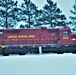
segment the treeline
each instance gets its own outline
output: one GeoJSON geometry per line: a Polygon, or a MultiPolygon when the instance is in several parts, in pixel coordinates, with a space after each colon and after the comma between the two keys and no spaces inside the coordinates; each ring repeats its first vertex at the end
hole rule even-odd
{"type": "Polygon", "coordinates": [[[68,23],[69,27],[71,28],[72,32],[76,34],[76,0],[75,0],[75,4],[73,4],[72,8],[73,6],[73,10],[70,10],[70,11],[72,15],[73,16],[68,17],[70,18],[70,21],[68,23]]]}
{"type": "MultiPolygon", "coordinates": [[[[0,0],[0,27],[5,28],[17,28],[15,27],[22,28],[30,28],[34,27],[34,28],[44,25],[48,27],[53,27],[62,26],[66,26],[68,23],[68,25],[73,23],[75,23],[71,21],[67,23],[67,20],[65,14],[63,14],[61,9],[59,7],[58,9],[57,2],[53,2],[52,0],[47,0],[47,2],[42,9],[38,9],[38,7],[30,0],[23,0],[23,1],[20,6],[18,3],[18,1],[10,0],[0,0]]],[[[70,20],[75,19],[76,19],[76,16],[75,18],[71,16],[70,18],[72,19],[70,20]]],[[[76,15],[76,11],[74,12],[71,10],[72,13],[76,15]]],[[[75,6],[73,6],[75,10],[76,8],[75,6]]]]}

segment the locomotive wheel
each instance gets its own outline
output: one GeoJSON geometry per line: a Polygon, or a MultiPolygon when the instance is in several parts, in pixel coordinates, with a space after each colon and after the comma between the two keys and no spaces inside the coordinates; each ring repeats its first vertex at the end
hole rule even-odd
{"type": "Polygon", "coordinates": [[[26,55],[23,53],[19,53],[19,55],[26,55]]]}
{"type": "Polygon", "coordinates": [[[61,50],[63,50],[64,49],[60,48],[59,48],[57,52],[57,54],[63,54],[65,52],[61,50]]]}
{"type": "Polygon", "coordinates": [[[57,54],[63,54],[65,52],[57,52],[57,54]]]}
{"type": "Polygon", "coordinates": [[[25,55],[27,53],[24,53],[20,52],[19,55],[25,55]]]}
{"type": "Polygon", "coordinates": [[[74,54],[76,54],[76,52],[71,52],[74,54]]]}
{"type": "Polygon", "coordinates": [[[63,52],[60,52],[60,54],[63,54],[63,52]]]}
{"type": "Polygon", "coordinates": [[[76,54],[76,51],[75,50],[71,53],[76,54]]]}
{"type": "Polygon", "coordinates": [[[63,54],[63,52],[59,52],[56,54],[63,54]]]}
{"type": "Polygon", "coordinates": [[[5,50],[3,50],[2,53],[3,56],[9,56],[9,53],[5,50]]]}
{"type": "Polygon", "coordinates": [[[30,51],[30,54],[35,54],[35,52],[34,51],[30,51]]]}
{"type": "Polygon", "coordinates": [[[17,53],[20,55],[24,55],[27,54],[27,50],[23,49],[25,50],[21,50],[17,53]]]}
{"type": "Polygon", "coordinates": [[[8,56],[10,55],[6,53],[2,53],[3,56],[8,56]]]}

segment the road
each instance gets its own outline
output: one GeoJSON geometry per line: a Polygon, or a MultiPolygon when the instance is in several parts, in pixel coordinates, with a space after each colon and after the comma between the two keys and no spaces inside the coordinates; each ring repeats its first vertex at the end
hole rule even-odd
{"type": "Polygon", "coordinates": [[[60,75],[58,74],[62,75],[65,74],[69,74],[71,75],[76,74],[76,54],[73,54],[69,53],[71,54],[65,53],[67,54],[49,54],[35,55],[34,54],[32,55],[28,54],[30,55],[21,55],[23,56],[17,55],[4,56],[0,56],[0,75],[6,74],[9,75],[7,74],[11,75],[13,74],[20,75],[60,75]]]}

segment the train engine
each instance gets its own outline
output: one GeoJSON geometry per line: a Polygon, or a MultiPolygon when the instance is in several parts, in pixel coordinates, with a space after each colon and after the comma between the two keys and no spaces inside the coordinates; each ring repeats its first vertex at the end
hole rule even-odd
{"type": "Polygon", "coordinates": [[[34,28],[20,29],[0,29],[0,52],[2,55],[17,54],[23,55],[29,53],[41,53],[39,54],[43,53],[47,53],[51,52],[52,53],[67,53],[65,52],[70,53],[76,53],[76,34],[72,34],[70,30],[71,29],[67,27],[63,28],[51,28],[42,27],[38,28],[34,28]]]}

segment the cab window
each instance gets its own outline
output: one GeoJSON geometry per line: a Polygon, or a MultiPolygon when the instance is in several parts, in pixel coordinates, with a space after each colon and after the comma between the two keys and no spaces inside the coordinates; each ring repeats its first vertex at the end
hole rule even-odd
{"type": "Polygon", "coordinates": [[[63,36],[68,36],[68,31],[63,31],[63,36]]]}
{"type": "Polygon", "coordinates": [[[0,35],[4,33],[0,31],[0,35]]]}

